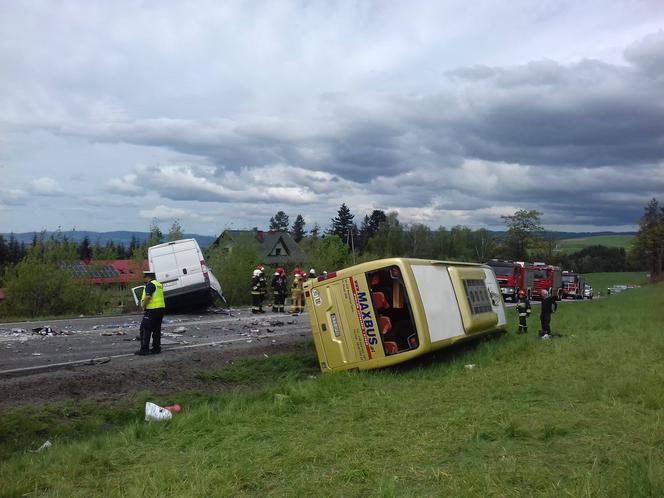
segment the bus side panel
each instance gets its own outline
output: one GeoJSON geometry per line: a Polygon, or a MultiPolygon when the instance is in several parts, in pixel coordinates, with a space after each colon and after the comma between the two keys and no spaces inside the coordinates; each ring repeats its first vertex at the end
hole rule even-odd
{"type": "Polygon", "coordinates": [[[419,265],[413,265],[411,269],[415,277],[419,290],[431,343],[455,337],[465,335],[457,298],[446,267],[441,266],[419,265]]]}

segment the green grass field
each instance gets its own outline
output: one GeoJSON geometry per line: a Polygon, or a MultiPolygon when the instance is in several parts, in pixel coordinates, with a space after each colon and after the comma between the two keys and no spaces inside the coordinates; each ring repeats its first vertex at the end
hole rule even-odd
{"type": "Polygon", "coordinates": [[[597,292],[601,292],[601,295],[606,295],[607,288],[622,284],[626,285],[633,284],[641,286],[646,284],[648,279],[645,272],[615,272],[611,273],[593,273],[585,274],[587,280],[593,288],[596,296],[597,292]]]}
{"type": "MultiPolygon", "coordinates": [[[[529,335],[515,336],[515,311],[509,310],[510,332],[503,336],[439,352],[420,361],[387,370],[321,376],[312,349],[280,357],[242,362],[230,371],[198,373],[213,393],[218,382],[237,386],[232,393],[203,396],[173,393],[172,397],[154,402],[182,401],[185,409],[170,422],[152,423],[142,422],[144,396],[112,413],[115,429],[105,432],[91,429],[101,421],[104,408],[86,405],[80,434],[55,420],[55,436],[45,426],[29,444],[34,448],[50,437],[55,446],[38,454],[15,448],[0,465],[0,496],[282,496],[401,496],[511,497],[515,496],[664,497],[664,333],[663,283],[596,300],[561,304],[551,323],[554,331],[564,335],[548,342],[536,339],[537,316],[531,317],[529,335]]],[[[38,421],[46,425],[45,408],[5,412],[0,419],[1,444],[18,441],[38,421]]],[[[61,407],[51,410],[50,417],[62,417],[61,407]]]]}
{"type": "Polygon", "coordinates": [[[572,253],[577,252],[587,247],[599,245],[605,246],[611,248],[623,248],[627,251],[630,249],[635,237],[631,235],[607,235],[605,236],[597,236],[581,238],[568,239],[564,239],[558,242],[557,249],[565,253],[572,253]]]}

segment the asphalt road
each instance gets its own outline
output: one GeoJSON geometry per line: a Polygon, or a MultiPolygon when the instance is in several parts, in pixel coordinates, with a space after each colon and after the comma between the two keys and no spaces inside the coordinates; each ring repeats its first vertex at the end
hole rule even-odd
{"type": "MultiPolygon", "coordinates": [[[[8,323],[0,323],[0,376],[17,376],[79,365],[106,362],[112,359],[114,364],[132,362],[139,363],[142,358],[133,354],[139,348],[138,337],[141,314],[116,316],[87,317],[59,320],[45,320],[8,323]]],[[[188,314],[166,315],[162,329],[162,350],[170,355],[198,348],[211,349],[232,345],[236,348],[249,348],[289,341],[311,336],[307,313],[296,316],[268,312],[261,315],[252,315],[249,309],[234,309],[229,313],[215,310],[200,314],[188,314]]],[[[565,300],[558,305],[562,305],[583,301],[565,300]]],[[[506,303],[508,310],[516,305],[506,303]]],[[[534,307],[540,302],[532,301],[534,307]]]]}
{"type": "MultiPolygon", "coordinates": [[[[79,364],[101,363],[113,359],[113,363],[138,361],[142,359],[133,354],[139,348],[138,337],[141,314],[120,316],[84,317],[73,319],[0,323],[0,376],[14,376],[72,366],[79,364]]],[[[311,334],[307,314],[295,316],[268,312],[261,315],[252,315],[248,309],[237,309],[229,313],[209,312],[201,314],[166,315],[162,329],[162,347],[164,354],[172,355],[195,348],[210,349],[231,345],[250,348],[257,345],[272,344],[311,334]]]]}

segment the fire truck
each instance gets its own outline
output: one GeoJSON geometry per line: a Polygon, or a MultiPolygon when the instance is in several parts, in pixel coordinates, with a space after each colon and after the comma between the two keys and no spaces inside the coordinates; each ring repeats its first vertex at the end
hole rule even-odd
{"type": "Polygon", "coordinates": [[[534,263],[530,267],[534,273],[532,291],[528,294],[530,298],[537,299],[541,299],[542,294],[542,290],[547,290],[551,296],[555,296],[557,300],[561,299],[563,294],[562,285],[562,270],[558,267],[552,265],[548,265],[544,263],[534,263]]]}
{"type": "Polygon", "coordinates": [[[495,259],[485,263],[492,268],[496,276],[504,300],[509,299],[513,301],[517,300],[519,291],[523,290],[530,296],[533,286],[534,270],[523,262],[516,262],[496,260],[495,259]]]}
{"type": "Polygon", "coordinates": [[[575,272],[569,271],[562,271],[562,298],[584,299],[585,280],[584,276],[575,272]]]}

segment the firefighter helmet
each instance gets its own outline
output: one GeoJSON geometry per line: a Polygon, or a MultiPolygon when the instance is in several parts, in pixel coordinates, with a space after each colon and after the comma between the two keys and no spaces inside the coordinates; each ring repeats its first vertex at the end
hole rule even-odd
{"type": "Polygon", "coordinates": [[[255,269],[253,272],[253,276],[256,277],[260,276],[261,275],[261,271],[259,269],[255,269]]]}

